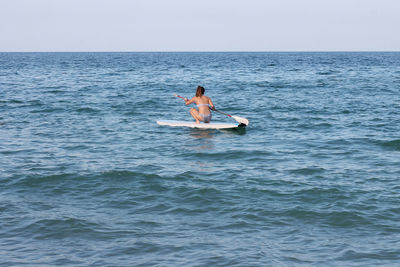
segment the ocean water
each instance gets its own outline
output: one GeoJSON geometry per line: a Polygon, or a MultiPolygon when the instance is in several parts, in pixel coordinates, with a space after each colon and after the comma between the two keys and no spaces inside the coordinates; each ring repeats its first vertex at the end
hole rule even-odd
{"type": "MultiPolygon", "coordinates": [[[[105,266],[400,266],[400,53],[0,53],[0,266],[34,265],[105,266]],[[155,124],[158,119],[190,120],[189,109],[173,93],[189,97],[194,95],[197,85],[203,85],[219,110],[249,119],[250,126],[240,131],[224,131],[165,127],[155,124]]],[[[233,122],[229,117],[215,113],[213,121],[233,122]]]]}

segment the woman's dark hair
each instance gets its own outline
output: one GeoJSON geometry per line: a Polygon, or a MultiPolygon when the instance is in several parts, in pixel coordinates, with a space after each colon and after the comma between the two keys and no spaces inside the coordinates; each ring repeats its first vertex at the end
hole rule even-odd
{"type": "Polygon", "coordinates": [[[204,87],[200,86],[198,86],[196,92],[196,97],[201,97],[199,96],[204,95],[205,90],[204,87]]]}

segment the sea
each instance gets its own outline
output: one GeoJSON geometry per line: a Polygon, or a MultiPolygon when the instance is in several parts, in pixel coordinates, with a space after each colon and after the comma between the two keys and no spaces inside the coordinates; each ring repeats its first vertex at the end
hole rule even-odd
{"type": "MultiPolygon", "coordinates": [[[[173,52],[115,53],[0,53],[0,266],[230,266],[400,266],[400,52],[173,52]],[[217,130],[159,126],[156,120],[176,120],[193,121],[189,113],[190,107],[174,94],[193,98],[198,85],[203,86],[219,111],[249,119],[248,127],[237,130],[217,130]]],[[[213,112],[213,122],[236,122],[231,117],[213,112]]]]}

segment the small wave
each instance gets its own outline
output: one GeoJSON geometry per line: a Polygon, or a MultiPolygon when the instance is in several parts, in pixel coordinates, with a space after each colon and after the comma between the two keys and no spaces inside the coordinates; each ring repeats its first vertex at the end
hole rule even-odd
{"type": "Polygon", "coordinates": [[[64,93],[67,91],[64,89],[68,88],[65,86],[59,85],[61,86],[52,86],[44,87],[43,89],[47,90],[46,93],[53,94],[57,94],[64,93]]]}
{"type": "Polygon", "coordinates": [[[79,113],[97,113],[101,111],[99,110],[94,108],[86,107],[81,107],[83,108],[78,108],[76,111],[79,113]]]}
{"type": "MultiPolygon", "coordinates": [[[[341,138],[336,139],[327,141],[328,146],[329,145],[346,146],[352,145],[351,144],[351,142],[349,140],[341,138]]],[[[352,151],[347,151],[347,153],[349,153],[352,151]]]]}
{"type": "Polygon", "coordinates": [[[369,252],[362,251],[358,251],[351,249],[344,251],[340,257],[337,259],[342,261],[345,260],[352,260],[350,261],[359,260],[365,260],[369,259],[382,260],[399,260],[400,258],[400,250],[395,247],[391,249],[382,249],[376,248],[376,249],[369,252]]]}
{"type": "Polygon", "coordinates": [[[54,108],[48,107],[50,108],[46,108],[34,110],[33,110],[29,112],[33,114],[40,113],[46,113],[61,112],[65,110],[62,108],[54,108]]]}
{"type": "Polygon", "coordinates": [[[50,90],[48,91],[47,92],[47,93],[52,94],[61,94],[66,92],[63,90],[50,90]]]}
{"type": "Polygon", "coordinates": [[[39,100],[30,100],[32,101],[23,102],[25,103],[24,107],[41,107],[46,106],[46,104],[39,100]]]}
{"type": "Polygon", "coordinates": [[[338,72],[334,70],[325,70],[327,71],[323,71],[317,72],[317,75],[321,75],[324,76],[328,75],[337,74],[338,72]]]}
{"type": "Polygon", "coordinates": [[[303,123],[295,126],[301,129],[322,129],[329,128],[333,127],[333,125],[329,123],[325,122],[321,122],[323,123],[314,123],[316,124],[310,123],[303,123]]]}
{"type": "MultiPolygon", "coordinates": [[[[15,150],[10,150],[0,151],[0,154],[7,155],[12,155],[23,154],[28,153],[34,151],[34,149],[19,149],[15,150]]],[[[0,122],[0,126],[1,125],[5,123],[0,122]]]]}
{"type": "Polygon", "coordinates": [[[306,175],[312,175],[324,172],[325,170],[324,168],[314,167],[309,167],[307,168],[302,168],[296,169],[289,171],[293,174],[306,175]]]}
{"type": "Polygon", "coordinates": [[[135,111],[128,111],[124,113],[124,115],[130,117],[135,116],[143,114],[142,113],[135,111]]]}
{"type": "Polygon", "coordinates": [[[76,177],[76,175],[70,174],[56,174],[54,175],[37,175],[29,176],[16,180],[15,180],[14,184],[29,187],[27,188],[39,187],[41,186],[59,182],[61,181],[68,180],[74,177],[76,177]]]}
{"type": "Polygon", "coordinates": [[[400,151],[400,139],[397,139],[395,140],[383,142],[381,142],[381,146],[384,148],[391,150],[393,150],[400,151]]]}
{"type": "Polygon", "coordinates": [[[83,193],[95,196],[109,196],[126,194],[127,185],[132,188],[137,188],[139,191],[148,192],[142,196],[158,194],[169,191],[168,183],[172,181],[176,182],[183,179],[187,179],[188,175],[184,174],[181,176],[177,175],[169,176],[162,176],[155,174],[141,172],[123,171],[109,171],[100,173],[70,173],[51,175],[34,175],[21,178],[16,178],[7,184],[20,192],[41,192],[46,195],[50,196],[66,194],[75,196],[83,193]]]}
{"type": "Polygon", "coordinates": [[[271,83],[270,86],[272,88],[278,89],[285,88],[288,86],[284,83],[274,82],[276,83],[271,83]]]}
{"type": "Polygon", "coordinates": [[[199,159],[204,158],[204,159],[217,160],[230,160],[241,159],[245,160],[248,159],[252,159],[256,157],[260,157],[261,158],[266,156],[270,156],[271,154],[270,152],[262,151],[250,151],[232,150],[234,151],[224,152],[212,153],[202,152],[192,153],[194,152],[186,153],[183,155],[186,157],[194,157],[199,159]]]}
{"type": "Polygon", "coordinates": [[[321,220],[322,214],[316,211],[307,210],[301,207],[297,206],[293,208],[285,211],[280,212],[282,216],[293,218],[296,220],[309,221],[321,220]]]}
{"type": "Polygon", "coordinates": [[[136,172],[124,170],[111,170],[102,173],[99,175],[97,175],[101,178],[116,179],[129,179],[137,177],[142,177],[150,179],[155,179],[153,178],[159,179],[163,178],[162,177],[156,174],[149,174],[140,172],[136,172]]]}
{"type": "Polygon", "coordinates": [[[3,104],[23,104],[24,102],[24,101],[13,99],[9,99],[11,100],[0,100],[0,103],[3,104]]]}
{"type": "Polygon", "coordinates": [[[69,151],[74,151],[85,150],[89,148],[90,148],[90,146],[83,144],[71,144],[67,145],[62,147],[62,148],[69,151]]]}
{"type": "Polygon", "coordinates": [[[335,227],[347,228],[351,228],[360,225],[365,226],[374,224],[365,217],[355,211],[335,211],[325,214],[324,219],[325,217],[325,224],[335,227]]]}
{"type": "Polygon", "coordinates": [[[270,87],[270,84],[267,82],[258,82],[251,84],[256,87],[260,87],[265,88],[270,87]]]}
{"type": "Polygon", "coordinates": [[[282,215],[293,218],[297,220],[308,221],[313,222],[318,221],[324,225],[328,225],[332,227],[345,228],[352,228],[361,225],[365,227],[368,225],[373,225],[373,223],[359,213],[355,211],[330,211],[310,210],[300,206],[296,206],[295,208],[282,212],[282,215]]]}
{"type": "Polygon", "coordinates": [[[117,72],[107,72],[109,73],[104,73],[103,76],[109,77],[118,76],[121,74],[117,72]]]}
{"type": "Polygon", "coordinates": [[[337,188],[328,188],[312,187],[314,188],[307,189],[303,189],[295,193],[294,194],[295,197],[306,203],[321,203],[323,202],[334,203],[338,201],[342,201],[345,199],[349,199],[348,193],[337,188]]]}
{"type": "MultiPolygon", "coordinates": [[[[163,180],[165,177],[160,176],[160,175],[142,172],[113,170],[99,173],[63,173],[51,175],[33,175],[22,178],[15,181],[16,184],[24,185],[30,187],[41,186],[54,183],[65,182],[71,180],[75,180],[81,182],[95,181],[104,180],[111,180],[115,181],[116,179],[123,180],[131,180],[134,178],[142,178],[147,181],[156,180],[163,180]]],[[[76,183],[71,182],[72,185],[76,183]]]]}
{"type": "Polygon", "coordinates": [[[22,229],[25,233],[30,233],[34,235],[35,239],[46,239],[50,238],[55,239],[71,238],[73,236],[83,237],[91,239],[91,237],[94,239],[98,238],[98,233],[95,229],[99,229],[99,225],[95,223],[86,220],[74,218],[65,218],[61,219],[44,219],[36,221],[27,226],[22,229]]]}

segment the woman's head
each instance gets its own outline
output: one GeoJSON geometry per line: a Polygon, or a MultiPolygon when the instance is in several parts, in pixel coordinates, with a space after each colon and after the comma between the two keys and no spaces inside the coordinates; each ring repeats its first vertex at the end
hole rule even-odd
{"type": "Polygon", "coordinates": [[[204,87],[200,86],[198,86],[196,92],[196,97],[200,97],[200,96],[204,95],[205,90],[204,87]]]}

